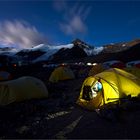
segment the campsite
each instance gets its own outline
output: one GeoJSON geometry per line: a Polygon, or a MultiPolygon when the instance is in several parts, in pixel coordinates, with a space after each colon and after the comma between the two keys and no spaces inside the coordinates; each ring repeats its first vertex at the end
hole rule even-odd
{"type": "MultiPolygon", "coordinates": [[[[86,107],[79,106],[77,103],[81,90],[83,83],[88,76],[88,72],[85,76],[81,75],[81,71],[78,76],[77,67],[73,66],[70,73],[68,78],[63,74],[56,69],[58,76],[51,76],[57,79],[55,80],[49,77],[47,73],[52,74],[54,69],[50,68],[50,72],[47,68],[40,68],[38,72],[37,70],[33,72],[27,70],[29,75],[27,78],[35,77],[44,82],[47,88],[48,94],[45,98],[34,98],[29,100],[25,99],[22,101],[13,101],[13,102],[0,108],[1,113],[0,120],[1,126],[0,133],[0,137],[3,139],[15,138],[22,139],[20,138],[29,139],[34,139],[38,138],[47,139],[58,139],[93,138],[139,138],[139,126],[140,122],[139,117],[140,117],[140,113],[139,109],[140,105],[139,101],[132,101],[125,104],[125,99],[122,107],[114,108],[104,109],[99,112],[95,109],[88,109],[88,106],[86,107]],[[65,80],[58,80],[62,75],[67,78],[65,80]],[[54,84],[53,86],[48,84],[49,78],[54,84]],[[74,77],[71,73],[74,70],[76,77],[74,77]]],[[[90,72],[96,69],[96,74],[98,78],[98,72],[104,72],[100,64],[89,68],[89,65],[87,68],[89,75],[94,74],[90,72]]],[[[28,95],[31,91],[31,85],[30,90],[27,86],[27,89],[23,89],[22,90],[22,94],[26,93],[29,89],[28,95]]],[[[33,88],[35,93],[38,89],[33,88]]],[[[18,73],[20,78],[22,73],[18,73]]],[[[136,87],[135,92],[139,91],[136,87]]],[[[133,81],[136,78],[131,77],[133,81]]],[[[7,90],[4,91],[8,94],[7,90]]],[[[62,67],[66,67],[63,64],[62,67]]],[[[19,86],[20,84],[19,80],[18,82],[19,86]]],[[[115,96],[113,94],[111,98],[115,96]]],[[[123,75],[121,73],[120,77],[123,75]]],[[[94,104],[91,106],[94,107],[94,104]]],[[[130,85],[132,86],[132,82],[130,85]]]]}
{"type": "Polygon", "coordinates": [[[125,0],[121,1],[113,0],[38,0],[2,0],[0,3],[0,95],[0,139],[140,139],[140,27],[140,1],[132,0],[125,0]]]}

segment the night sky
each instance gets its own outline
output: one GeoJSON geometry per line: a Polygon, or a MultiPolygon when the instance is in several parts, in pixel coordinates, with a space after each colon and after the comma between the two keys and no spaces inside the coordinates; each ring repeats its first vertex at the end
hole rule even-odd
{"type": "Polygon", "coordinates": [[[42,43],[55,45],[72,43],[70,42],[76,38],[78,38],[89,44],[96,46],[101,46],[106,44],[120,42],[129,41],[140,38],[140,1],[116,0],[105,1],[97,0],[99,1],[92,0],[88,1],[80,0],[74,0],[76,1],[68,0],[34,0],[30,1],[26,0],[12,1],[5,1],[0,1],[0,46],[31,47],[42,43]]]}

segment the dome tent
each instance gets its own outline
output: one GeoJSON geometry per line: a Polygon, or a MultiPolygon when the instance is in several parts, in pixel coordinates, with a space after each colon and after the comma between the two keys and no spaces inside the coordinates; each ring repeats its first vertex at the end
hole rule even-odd
{"type": "Polygon", "coordinates": [[[7,105],[14,102],[18,102],[30,99],[37,99],[44,98],[48,97],[48,91],[46,87],[42,81],[36,78],[28,76],[24,76],[17,79],[3,82],[0,82],[0,105],[7,105]]]}
{"type": "Polygon", "coordinates": [[[82,86],[79,98],[78,97],[77,103],[81,106],[91,110],[99,108],[102,108],[103,106],[111,103],[112,104],[121,103],[122,99],[126,99],[132,97],[138,97],[140,93],[140,79],[133,75],[123,70],[116,68],[112,68],[98,74],[93,77],[93,76],[86,78],[82,86]],[[102,86],[103,87],[97,90],[98,84],[99,82],[102,86]]]}
{"type": "Polygon", "coordinates": [[[133,67],[140,68],[140,60],[134,60],[136,61],[131,61],[126,63],[126,67],[129,68],[133,67]]]}
{"type": "Polygon", "coordinates": [[[117,68],[121,69],[125,68],[125,64],[119,60],[110,60],[112,61],[107,61],[102,64],[103,65],[105,69],[113,68],[117,68]]]}
{"type": "Polygon", "coordinates": [[[103,66],[100,64],[96,64],[98,65],[94,65],[90,70],[88,76],[93,76],[99,73],[104,71],[105,70],[103,66]]]}
{"type": "Polygon", "coordinates": [[[60,66],[56,68],[55,68],[51,75],[49,79],[49,81],[53,83],[58,83],[56,82],[66,80],[70,79],[74,79],[75,77],[73,71],[69,68],[65,66],[60,66]]]}

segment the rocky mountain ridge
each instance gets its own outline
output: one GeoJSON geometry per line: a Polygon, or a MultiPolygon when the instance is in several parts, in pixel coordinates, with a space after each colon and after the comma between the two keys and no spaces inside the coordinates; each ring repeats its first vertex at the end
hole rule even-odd
{"type": "MultiPolygon", "coordinates": [[[[32,63],[38,63],[44,61],[50,63],[77,62],[81,61],[82,62],[102,62],[112,60],[120,60],[126,62],[132,60],[139,60],[140,58],[139,52],[140,50],[140,39],[133,40],[128,42],[124,42],[112,44],[104,45],[101,49],[101,47],[98,48],[92,45],[90,45],[84,42],[79,39],[77,39],[71,42],[71,44],[56,46],[51,46],[43,44],[33,47],[35,48],[28,49],[24,49],[14,53],[14,57],[20,58],[20,61],[29,61],[32,63]]],[[[8,52],[6,47],[5,50],[3,47],[1,54],[3,54],[7,53],[7,55],[10,55],[10,51],[8,52]]]]}

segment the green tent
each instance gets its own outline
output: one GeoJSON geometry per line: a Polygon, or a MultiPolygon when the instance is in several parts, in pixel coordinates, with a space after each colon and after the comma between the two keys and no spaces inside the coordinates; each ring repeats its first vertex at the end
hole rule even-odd
{"type": "Polygon", "coordinates": [[[37,99],[44,98],[48,97],[48,91],[46,87],[42,81],[36,78],[28,76],[24,76],[26,77],[23,77],[13,80],[2,82],[0,82],[0,105],[5,105],[9,104],[13,102],[18,102],[31,99],[37,99]]]}

